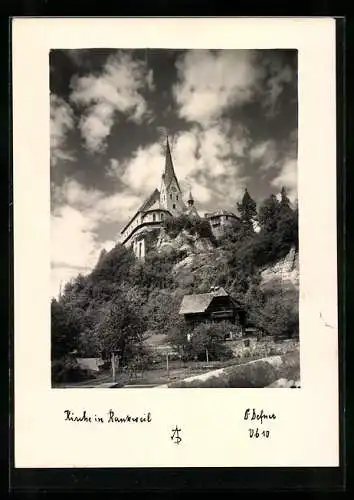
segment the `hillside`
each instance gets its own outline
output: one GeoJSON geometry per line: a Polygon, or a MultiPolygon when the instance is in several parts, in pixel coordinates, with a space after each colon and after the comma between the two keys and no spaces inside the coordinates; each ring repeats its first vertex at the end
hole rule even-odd
{"type": "Polygon", "coordinates": [[[257,212],[256,205],[247,193],[238,208],[240,213],[240,224],[231,228],[217,241],[213,235],[209,223],[204,219],[182,216],[166,220],[163,229],[149,235],[149,250],[144,261],[137,260],[131,249],[118,244],[109,252],[102,254],[92,272],[86,276],[80,275],[66,286],[60,300],[52,300],[52,360],[59,360],[75,349],[82,357],[104,356],[115,350],[120,353],[122,364],[129,364],[134,357],[147,355],[143,340],[152,335],[164,335],[185,357],[205,356],[205,347],[210,351],[210,359],[221,359],[232,355],[221,341],[230,325],[202,325],[193,332],[193,343],[186,344],[187,328],[183,318],[178,314],[183,294],[209,292],[212,286],[221,286],[245,308],[248,324],[254,325],[266,335],[277,337],[298,337],[298,314],[299,272],[297,246],[297,211],[292,209],[283,192],[280,202],[273,196],[263,202],[257,212]],[[255,233],[252,221],[256,215],[261,229],[255,233]]]}

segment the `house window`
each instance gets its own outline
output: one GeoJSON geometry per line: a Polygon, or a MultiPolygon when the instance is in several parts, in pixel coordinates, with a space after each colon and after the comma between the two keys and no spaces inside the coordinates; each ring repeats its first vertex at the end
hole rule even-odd
{"type": "Polygon", "coordinates": [[[160,215],[160,219],[163,220],[164,216],[164,215],[162,212],[160,215]]]}
{"type": "Polygon", "coordinates": [[[176,195],[176,200],[178,200],[178,195],[176,195]]]}
{"type": "Polygon", "coordinates": [[[154,213],[153,215],[153,221],[157,220],[156,219],[156,217],[154,213]]]}
{"type": "Polygon", "coordinates": [[[172,201],[172,194],[170,194],[170,198],[172,201]]]}
{"type": "Polygon", "coordinates": [[[176,207],[175,203],[174,205],[173,203],[173,209],[177,208],[176,207]]]}

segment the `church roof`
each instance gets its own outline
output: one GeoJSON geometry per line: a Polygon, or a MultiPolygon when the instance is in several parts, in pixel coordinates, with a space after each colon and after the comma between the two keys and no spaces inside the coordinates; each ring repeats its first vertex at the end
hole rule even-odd
{"type": "Polygon", "coordinates": [[[179,314],[183,314],[200,313],[205,312],[215,297],[226,297],[230,295],[221,287],[214,291],[207,293],[201,294],[197,294],[185,295],[183,298],[180,309],[179,314]]]}
{"type": "Polygon", "coordinates": [[[172,158],[170,148],[169,142],[167,136],[166,145],[165,167],[163,173],[162,178],[168,188],[171,183],[174,179],[179,189],[180,189],[179,184],[177,178],[175,174],[172,158]]]}
{"type": "Polygon", "coordinates": [[[150,207],[153,206],[156,201],[159,201],[160,193],[158,189],[156,188],[140,207],[135,213],[134,215],[124,227],[121,231],[121,235],[125,230],[128,226],[129,226],[131,222],[139,212],[143,212],[149,210],[150,207]]]}
{"type": "Polygon", "coordinates": [[[159,190],[156,188],[152,193],[144,202],[140,207],[138,210],[138,212],[146,211],[147,210],[154,204],[156,200],[159,200],[160,194],[159,190]]]}

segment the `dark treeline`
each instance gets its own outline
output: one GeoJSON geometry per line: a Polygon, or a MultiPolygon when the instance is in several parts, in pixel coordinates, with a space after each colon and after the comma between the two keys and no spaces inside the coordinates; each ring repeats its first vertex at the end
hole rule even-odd
{"type": "MultiPolygon", "coordinates": [[[[173,273],[174,265],[186,256],[177,251],[159,253],[155,250],[148,253],[144,262],[137,260],[131,250],[118,244],[109,252],[103,252],[92,272],[86,276],[79,275],[66,285],[59,299],[51,302],[52,365],[54,378],[60,379],[60,374],[68,363],[68,355],[73,352],[82,357],[99,357],[108,358],[112,350],[119,350],[121,366],[127,365],[137,358],[145,357],[148,364],[148,352],[142,347],[144,338],[153,333],[164,333],[182,354],[196,357],[208,347],[212,360],[228,356],[221,344],[222,330],[232,325],[224,325],[217,328],[206,325],[199,326],[193,337],[193,342],[186,343],[186,326],[178,313],[182,297],[186,293],[203,293],[209,291],[211,286],[222,286],[245,306],[249,321],[270,335],[294,336],[298,334],[298,289],[284,291],[281,283],[274,284],[266,289],[260,286],[260,272],[287,255],[291,249],[298,250],[298,208],[292,206],[283,188],[279,199],[273,194],[258,207],[246,189],[241,202],[237,204],[239,218],[217,243],[214,239],[207,221],[189,218],[182,216],[165,222],[165,230],[172,238],[183,230],[211,240],[215,248],[212,256],[199,256],[198,264],[191,267],[182,266],[173,273]],[[259,226],[256,232],[255,223],[259,226]]],[[[70,366],[74,373],[76,367],[70,366]]]]}

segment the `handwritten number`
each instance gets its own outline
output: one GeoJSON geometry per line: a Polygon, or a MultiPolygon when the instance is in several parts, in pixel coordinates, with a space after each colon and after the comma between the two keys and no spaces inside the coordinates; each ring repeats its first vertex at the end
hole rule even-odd
{"type": "Polygon", "coordinates": [[[252,438],[257,438],[262,437],[269,438],[270,436],[270,431],[268,430],[263,430],[260,432],[258,428],[254,428],[256,429],[249,429],[249,437],[252,438]]]}

